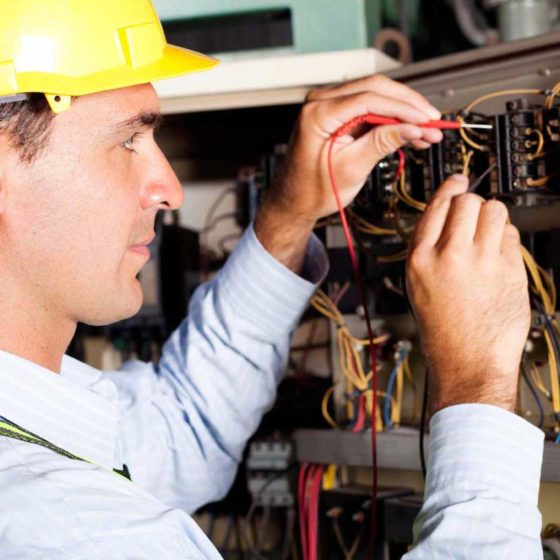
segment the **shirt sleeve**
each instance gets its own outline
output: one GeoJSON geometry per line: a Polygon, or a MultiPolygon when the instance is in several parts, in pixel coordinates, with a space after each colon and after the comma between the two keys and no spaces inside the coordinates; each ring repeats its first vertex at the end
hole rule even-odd
{"type": "Polygon", "coordinates": [[[431,421],[428,470],[425,492],[425,502],[415,524],[415,546],[402,560],[436,559],[441,558],[467,559],[480,558],[489,559],[522,558],[528,560],[543,559],[543,551],[540,539],[541,517],[538,508],[538,500],[544,437],[541,431],[519,417],[500,408],[479,404],[463,404],[439,411],[431,421]]]}
{"type": "Polygon", "coordinates": [[[121,424],[119,445],[122,458],[129,467],[134,481],[166,503],[190,512],[211,501],[220,499],[230,488],[247,441],[257,428],[264,413],[271,407],[276,395],[276,387],[285,369],[292,332],[327,269],[326,251],[314,235],[309,242],[302,276],[294,274],[266,251],[250,227],[219,274],[210,282],[199,287],[192,298],[187,317],[165,345],[158,368],[137,361],[129,363],[113,377],[119,389],[119,398],[124,408],[121,424]]]}

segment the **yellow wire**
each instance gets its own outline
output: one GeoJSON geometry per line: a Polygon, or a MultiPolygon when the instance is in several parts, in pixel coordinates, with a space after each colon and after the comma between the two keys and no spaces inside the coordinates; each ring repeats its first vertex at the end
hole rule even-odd
{"type": "Polygon", "coordinates": [[[546,98],[545,103],[545,108],[548,109],[552,108],[554,101],[555,97],[560,93],[560,82],[556,83],[551,90],[551,94],[546,98]]]}
{"type": "Polygon", "coordinates": [[[377,259],[380,263],[392,263],[401,261],[406,260],[406,259],[408,255],[408,250],[404,250],[402,251],[392,255],[382,256],[378,256],[377,259]]]}
{"type": "MultiPolygon", "coordinates": [[[[532,289],[538,295],[542,302],[546,314],[550,316],[555,316],[555,305],[556,295],[555,290],[551,290],[552,281],[541,267],[539,267],[532,256],[526,248],[522,246],[521,249],[526,268],[527,268],[532,289]]],[[[558,375],[558,365],[552,340],[547,330],[545,328],[544,335],[547,348],[552,398],[552,406],[555,413],[560,413],[560,381],[558,375]]],[[[558,327],[554,319],[553,327],[558,330],[558,327]]],[[[560,424],[557,428],[560,429],[560,424]]]]}
{"type": "Polygon", "coordinates": [[[324,419],[330,424],[332,428],[338,429],[338,425],[334,419],[333,419],[328,410],[328,402],[334,391],[334,387],[330,387],[325,393],[322,400],[321,408],[324,419]]]}
{"type": "Polygon", "coordinates": [[[394,186],[394,191],[396,195],[402,202],[415,209],[422,212],[427,208],[427,204],[416,200],[410,196],[406,190],[406,174],[404,168],[399,179],[394,186]]]}
{"type": "Polygon", "coordinates": [[[545,329],[544,335],[548,350],[549,358],[549,363],[552,397],[552,405],[555,413],[560,413],[560,383],[558,377],[558,366],[552,342],[549,333],[545,329]]]}
{"type": "Polygon", "coordinates": [[[533,160],[543,156],[544,155],[543,151],[544,145],[544,137],[541,131],[537,129],[533,129],[531,134],[536,134],[538,138],[537,144],[537,148],[534,153],[529,156],[529,159],[533,160]]]}
{"type": "Polygon", "coordinates": [[[529,372],[530,376],[536,387],[547,399],[551,400],[551,394],[549,390],[545,386],[539,369],[536,364],[532,363],[529,372]]]}
{"type": "Polygon", "coordinates": [[[468,176],[470,172],[470,166],[472,158],[474,154],[474,153],[471,149],[466,155],[464,159],[462,173],[463,175],[468,176]]]}
{"type": "MultiPolygon", "coordinates": [[[[543,95],[543,91],[536,89],[513,89],[509,90],[504,90],[490,93],[479,97],[468,104],[464,109],[464,113],[468,113],[472,111],[473,108],[483,102],[493,98],[511,95],[543,95]]],[[[469,137],[465,128],[461,127],[459,130],[460,135],[464,142],[472,148],[479,151],[489,151],[489,148],[476,142],[469,137]]],[[[465,121],[463,116],[459,115],[456,119],[463,124],[465,121]]]]}
{"type": "MultiPolygon", "coordinates": [[[[463,141],[467,144],[472,148],[479,151],[489,151],[488,147],[477,143],[470,138],[467,134],[465,128],[461,127],[459,130],[459,133],[463,141]]],[[[461,116],[457,116],[457,120],[462,123],[464,120],[461,116]]]]}
{"type": "Polygon", "coordinates": [[[380,227],[370,223],[349,209],[347,209],[347,214],[354,222],[355,227],[360,231],[373,235],[397,235],[398,233],[396,229],[389,229],[380,227]]]}
{"type": "Polygon", "coordinates": [[[527,178],[527,183],[529,186],[536,187],[541,187],[546,186],[549,180],[550,180],[550,176],[546,176],[538,179],[527,178]]]}
{"type": "Polygon", "coordinates": [[[493,98],[506,96],[513,95],[542,95],[545,93],[541,90],[537,89],[512,89],[508,90],[503,90],[490,93],[479,97],[471,102],[465,107],[464,111],[468,113],[472,111],[473,108],[483,102],[493,98]]]}

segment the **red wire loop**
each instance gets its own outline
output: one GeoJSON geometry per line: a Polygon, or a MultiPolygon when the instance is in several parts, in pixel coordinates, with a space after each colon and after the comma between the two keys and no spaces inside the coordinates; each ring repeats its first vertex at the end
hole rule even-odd
{"type": "MultiPolygon", "coordinates": [[[[336,180],[333,161],[333,154],[336,140],[361,124],[372,123],[374,115],[361,115],[346,123],[331,135],[328,150],[328,168],[330,180],[340,216],[347,244],[361,303],[364,313],[368,336],[370,356],[372,367],[372,388],[373,396],[372,401],[371,424],[372,456],[373,475],[372,490],[372,539],[375,544],[377,523],[377,447],[376,428],[377,406],[377,362],[374,338],[367,303],[366,293],[362,284],[357,257],[352,236],[336,180]]],[[[403,169],[404,167],[404,154],[403,156],[403,169]]]]}

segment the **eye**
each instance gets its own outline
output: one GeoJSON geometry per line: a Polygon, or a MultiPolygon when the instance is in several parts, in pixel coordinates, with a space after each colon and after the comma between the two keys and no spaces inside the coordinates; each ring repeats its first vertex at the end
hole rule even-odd
{"type": "Polygon", "coordinates": [[[122,146],[129,151],[134,152],[136,151],[133,148],[134,143],[139,134],[140,133],[136,133],[128,139],[122,143],[122,146]]]}

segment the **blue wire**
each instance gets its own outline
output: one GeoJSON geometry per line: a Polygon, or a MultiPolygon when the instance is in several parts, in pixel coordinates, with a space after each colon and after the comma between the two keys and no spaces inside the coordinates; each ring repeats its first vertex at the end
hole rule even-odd
{"type": "Polygon", "coordinates": [[[390,414],[391,398],[393,390],[393,386],[395,382],[398,370],[399,365],[398,363],[391,372],[388,382],[384,404],[384,422],[388,429],[393,429],[393,424],[390,418],[390,414]]]}

